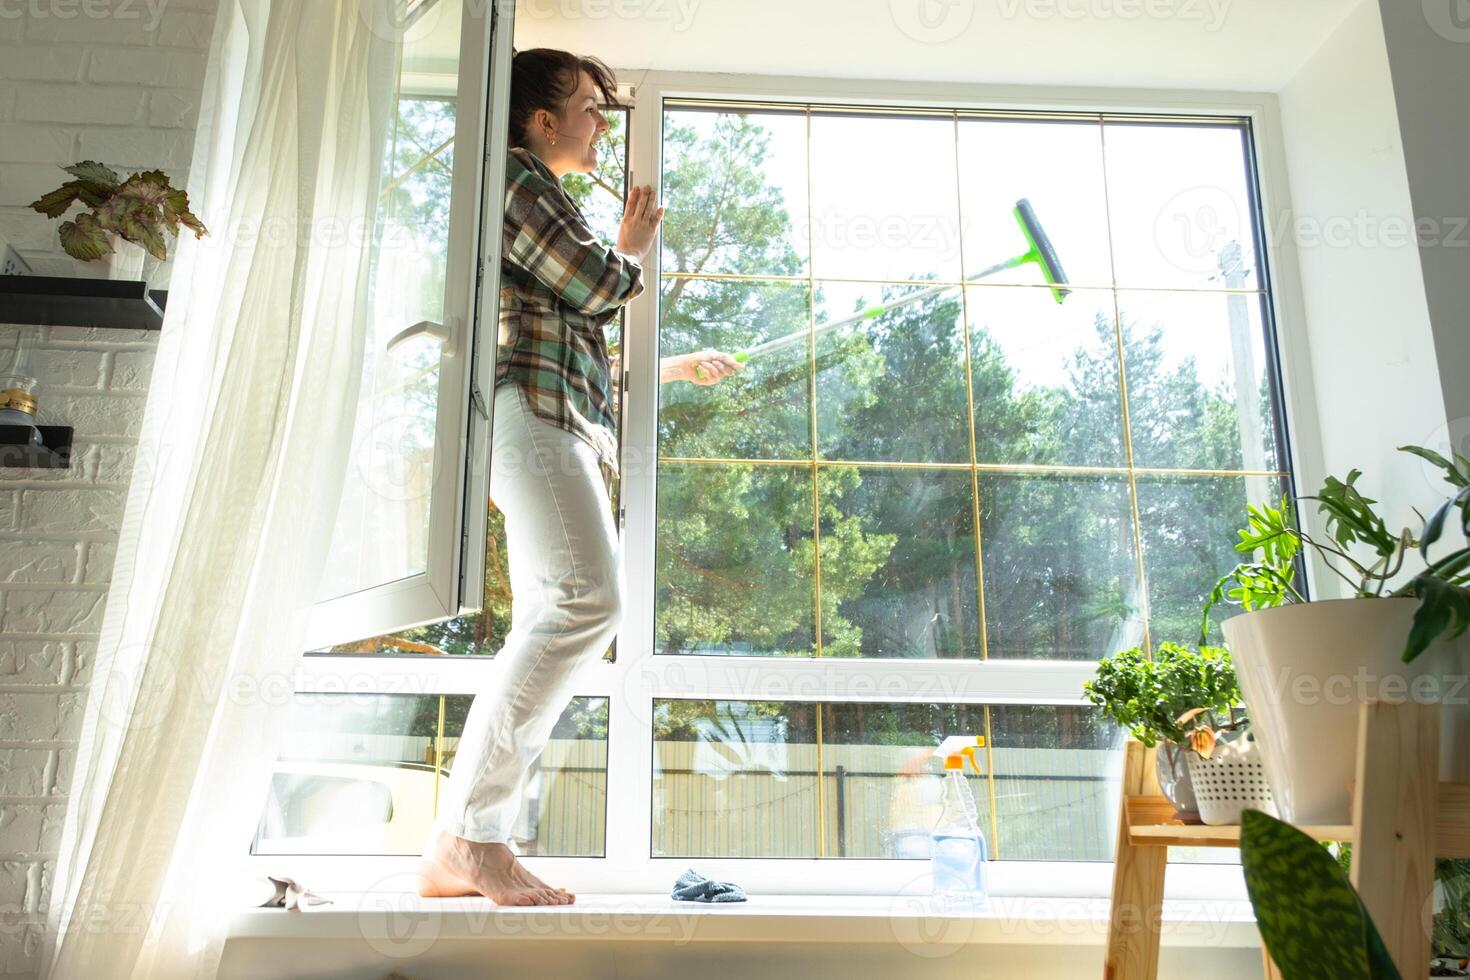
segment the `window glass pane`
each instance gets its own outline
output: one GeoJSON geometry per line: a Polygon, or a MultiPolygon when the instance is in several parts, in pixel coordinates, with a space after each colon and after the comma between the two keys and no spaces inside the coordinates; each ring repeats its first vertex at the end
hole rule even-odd
{"type": "Polygon", "coordinates": [[[845,467],[822,467],[820,481],[823,518],[821,531],[823,656],[879,657],[981,657],[976,576],[973,495],[969,470],[882,469],[845,467]]]}
{"type": "MultiPolygon", "coordinates": [[[[471,700],[470,696],[299,693],[294,700],[287,734],[251,851],[257,854],[419,854],[433,826],[441,788],[448,776],[471,700]]],[[[556,723],[549,744],[526,780],[521,810],[513,832],[520,853],[562,856],[602,855],[605,836],[607,745],[607,699],[575,697],[556,723]]]]}
{"type": "Polygon", "coordinates": [[[1127,480],[1121,476],[1012,476],[982,473],[979,479],[988,657],[1093,661],[1142,641],[1142,604],[1135,557],[1134,530],[1127,480]]]}
{"type": "Polygon", "coordinates": [[[662,227],[662,268],[665,273],[769,275],[804,275],[807,270],[807,173],[806,120],[804,112],[737,112],[673,109],[664,113],[663,173],[661,189],[666,212],[662,227]]]}
{"type": "Polygon", "coordinates": [[[664,280],[660,309],[660,357],[666,357],[708,348],[736,353],[778,340],[787,341],[768,351],[752,355],[741,372],[713,386],[672,381],[659,387],[659,453],[664,456],[704,458],[809,459],[811,455],[810,406],[810,315],[807,285],[778,281],[711,280],[676,278],[664,280]]]}
{"type": "Polygon", "coordinates": [[[955,283],[960,277],[960,233],[955,158],[955,122],[950,116],[923,117],[880,114],[825,114],[814,112],[811,119],[812,257],[814,275],[820,278],[895,280],[938,279],[955,283]]]}
{"type": "MultiPolygon", "coordinates": [[[[504,642],[511,626],[511,595],[503,514],[487,499],[487,526],[485,587],[481,611],[382,636],[370,637],[339,645],[326,652],[389,655],[437,654],[494,656],[504,642]]],[[[598,167],[593,175],[569,174],[563,185],[586,217],[593,230],[608,244],[616,241],[626,183],[628,116],[626,109],[605,110],[610,125],[599,144],[598,167]]],[[[607,324],[609,351],[618,354],[622,335],[622,315],[607,324]]],[[[613,481],[611,507],[617,511],[620,485],[613,481]]],[[[621,384],[621,378],[613,378],[613,385],[621,384]]]]}
{"type": "Polygon", "coordinates": [[[943,763],[932,754],[947,735],[990,735],[991,749],[980,758],[982,775],[967,770],[967,781],[979,807],[979,821],[996,859],[1110,861],[1116,833],[1118,734],[1095,709],[1078,707],[659,700],[655,705],[653,852],[655,857],[842,857],[928,860],[931,830],[938,818],[943,763]]]}
{"type": "Polygon", "coordinates": [[[817,298],[816,385],[818,438],[824,458],[858,461],[930,462],[970,462],[970,454],[961,290],[932,287],[882,287],[869,284],[823,283],[817,298]]]}
{"type": "MultiPolygon", "coordinates": [[[[659,426],[661,458],[803,459],[803,380],[810,381],[820,489],[820,565],[799,587],[801,605],[816,590],[822,654],[879,657],[981,656],[1036,659],[1094,659],[1143,641],[1146,603],[1138,553],[1142,537],[1128,467],[1162,470],[1279,470],[1280,425],[1268,370],[1264,300],[1246,291],[1255,272],[1252,253],[1221,271],[1230,250],[1211,252],[1211,275],[1192,278],[1167,259],[1155,231],[1177,219],[1181,171],[1237,202],[1248,202],[1243,130],[1236,126],[1005,120],[811,109],[813,374],[803,379],[799,285],[679,276],[664,284],[663,354],[705,346],[756,351],[743,378],[707,388],[663,385],[659,426]],[[1013,211],[1021,196],[1031,202],[1073,285],[1061,303],[1027,263],[961,289],[944,283],[1022,254],[1026,242],[1013,211]],[[902,155],[903,191],[867,179],[862,190],[845,186],[837,165],[862,146],[864,175],[884,172],[885,153],[902,155]],[[1119,248],[1129,252],[1128,282],[1196,289],[1106,289],[1119,248]],[[968,463],[978,465],[981,552],[976,557],[968,463]],[[962,579],[971,563],[980,565],[984,583],[972,612],[962,579]],[[751,329],[779,304],[785,316],[779,328],[751,329]],[[955,270],[961,249],[942,232],[964,227],[963,269],[955,270]],[[784,334],[794,342],[767,354],[757,345],[784,334]],[[937,287],[856,280],[938,279],[937,287]],[[958,156],[957,193],[948,189],[958,156]]],[[[739,597],[779,587],[749,576],[736,589],[709,574],[726,563],[708,550],[680,570],[668,519],[700,518],[679,531],[709,543],[721,523],[708,500],[659,512],[661,650],[804,652],[804,640],[741,646],[734,634],[675,628],[676,578],[697,569],[686,601],[705,609],[749,609],[739,597]]],[[[725,180],[736,163],[701,170],[687,161],[696,137],[686,133],[666,156],[666,178],[725,180]]],[[[755,537],[787,561],[790,537],[807,519],[799,504],[755,537]]],[[[703,208],[711,242],[740,238],[717,212],[703,208]]],[[[686,493],[694,478],[683,472],[659,492],[660,505],[686,493]]],[[[761,167],[768,185],[796,186],[789,169],[761,167]]],[[[749,571],[751,543],[740,539],[729,566],[749,571]]],[[[1247,220],[1234,239],[1246,244],[1254,232],[1247,220]]]]}
{"type": "Polygon", "coordinates": [[[810,655],[815,653],[812,478],[810,468],[784,465],[665,464],[658,477],[655,604],[655,651],[664,654],[761,655],[810,655]]]}
{"type": "Polygon", "coordinates": [[[1268,379],[1261,296],[1252,294],[1154,291],[1119,291],[1119,303],[1127,368],[1129,409],[1135,465],[1142,467],[1276,471],[1282,467],[1275,435],[1274,398],[1268,379]]]}
{"type": "MultiPolygon", "coordinates": [[[[1145,568],[1149,583],[1150,635],[1154,645],[1166,641],[1192,644],[1198,642],[1204,600],[1219,578],[1235,567],[1242,557],[1233,547],[1237,531],[1245,524],[1247,504],[1278,504],[1285,489],[1280,479],[1273,477],[1139,477],[1138,492],[1145,568]]],[[[1210,642],[1224,643],[1218,622],[1233,611],[1223,606],[1211,617],[1210,642]]]]}
{"type": "Polygon", "coordinates": [[[1243,129],[1233,125],[1133,124],[1107,122],[1103,127],[1107,174],[1109,214],[1117,282],[1119,286],[1261,288],[1252,232],[1253,221],[1243,129]]]}
{"type": "Polygon", "coordinates": [[[1094,708],[1044,705],[1002,705],[989,708],[995,793],[993,803],[978,796],[983,821],[987,807],[993,806],[998,831],[995,853],[1002,860],[1111,861],[1115,847],[1120,769],[1118,748],[1124,735],[1094,708]]]}
{"type": "Polygon", "coordinates": [[[1122,467],[1125,463],[1113,291],[1109,290],[1072,290],[1059,305],[1048,288],[968,287],[967,291],[977,459],[981,464],[1050,464],[1122,467]]]}
{"type": "MultiPolygon", "coordinates": [[[[1103,176],[1101,126],[1094,122],[1023,121],[996,119],[962,119],[959,123],[959,168],[964,227],[964,261],[966,278],[1027,252],[1030,247],[1014,212],[1019,199],[1028,200],[1070,283],[1105,287],[1113,283],[1103,176]]],[[[988,275],[981,282],[1041,283],[1045,281],[1035,261],[988,275]]]]}
{"type": "MultiPolygon", "coordinates": [[[[399,98],[389,134],[378,217],[378,237],[371,260],[369,317],[360,400],[343,496],[320,594],[325,599],[422,573],[426,568],[438,396],[440,343],[427,337],[414,338],[389,352],[388,341],[415,322],[442,321],[448,246],[455,129],[454,97],[404,94],[399,98]]],[[[448,75],[453,79],[458,51],[458,18],[445,17],[443,30],[404,43],[405,70],[429,56],[424,46],[448,46],[453,33],[448,75]]]]}

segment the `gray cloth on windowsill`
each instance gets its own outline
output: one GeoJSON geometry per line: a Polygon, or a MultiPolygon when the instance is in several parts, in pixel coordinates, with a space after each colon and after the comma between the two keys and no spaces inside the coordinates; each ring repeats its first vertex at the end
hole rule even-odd
{"type": "Polygon", "coordinates": [[[256,880],[261,890],[257,897],[270,896],[255,904],[261,907],[277,907],[292,911],[314,911],[320,906],[332,904],[332,900],[320,896],[294,879],[284,876],[266,875],[256,880]]]}
{"type": "Polygon", "coordinates": [[[675,900],[709,902],[742,902],[747,900],[746,892],[738,885],[730,882],[719,882],[713,881],[699,874],[691,868],[677,879],[671,894],[675,900]]]}

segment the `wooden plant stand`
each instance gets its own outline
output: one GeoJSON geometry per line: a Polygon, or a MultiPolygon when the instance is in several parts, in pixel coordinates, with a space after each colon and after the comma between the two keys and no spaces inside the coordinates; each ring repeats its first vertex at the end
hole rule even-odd
{"type": "MultiPolygon", "coordinates": [[[[1351,825],[1299,828],[1318,840],[1354,841],[1351,878],[1405,980],[1428,978],[1435,858],[1470,858],[1470,783],[1439,782],[1439,705],[1373,702],[1361,705],[1351,825]]],[[[1127,743],[1104,980],[1157,980],[1160,914],[1169,847],[1238,847],[1240,827],[1187,825],[1174,819],[1174,808],[1160,793],[1155,773],[1154,751],[1133,740],[1127,743]]],[[[1266,980],[1279,980],[1281,974],[1263,949],[1266,980]]]]}

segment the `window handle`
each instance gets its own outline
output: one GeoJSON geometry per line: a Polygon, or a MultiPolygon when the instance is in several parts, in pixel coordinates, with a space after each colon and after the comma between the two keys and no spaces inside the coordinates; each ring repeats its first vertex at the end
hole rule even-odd
{"type": "MultiPolygon", "coordinates": [[[[391,352],[404,343],[415,337],[426,336],[437,340],[442,344],[444,356],[456,356],[458,352],[458,331],[452,330],[444,324],[435,321],[423,320],[408,327],[392,337],[387,343],[387,350],[391,352]]],[[[462,317],[456,316],[451,318],[451,322],[457,326],[462,321],[462,317]]]]}

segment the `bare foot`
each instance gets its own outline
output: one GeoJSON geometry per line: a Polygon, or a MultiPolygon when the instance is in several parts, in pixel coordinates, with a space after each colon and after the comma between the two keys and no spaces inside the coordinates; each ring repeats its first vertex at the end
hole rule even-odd
{"type": "Polygon", "coordinates": [[[419,870],[419,894],[425,897],[446,897],[481,894],[498,904],[514,906],[571,904],[576,897],[565,889],[551,886],[525,869],[506,844],[471,841],[440,831],[431,850],[433,860],[421,860],[419,870]]]}

